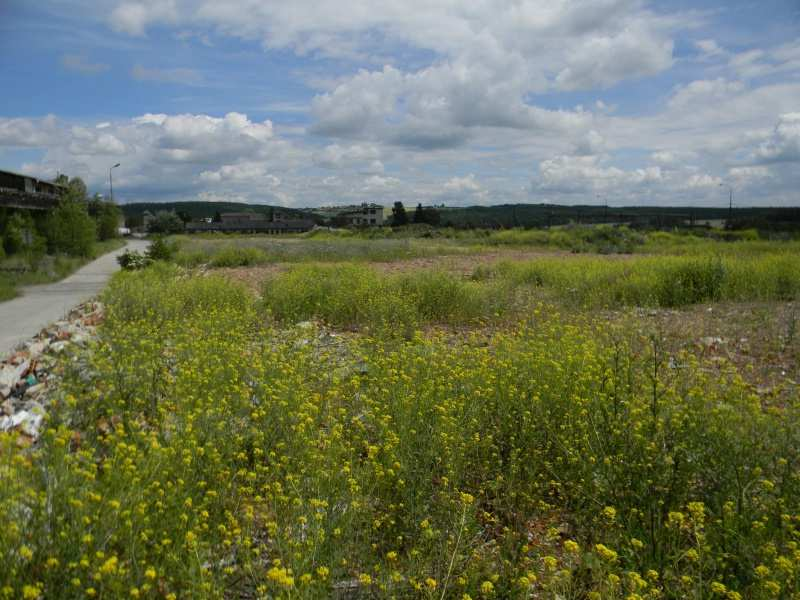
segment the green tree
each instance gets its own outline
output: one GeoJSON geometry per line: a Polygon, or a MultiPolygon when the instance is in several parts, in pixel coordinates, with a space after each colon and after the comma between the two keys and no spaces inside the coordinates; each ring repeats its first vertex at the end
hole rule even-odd
{"type": "Polygon", "coordinates": [[[85,183],[81,178],[76,176],[70,179],[68,185],[68,191],[72,198],[77,199],[75,200],[85,201],[87,197],[87,188],[85,183]]]}
{"type": "Polygon", "coordinates": [[[408,217],[406,211],[402,202],[396,201],[392,209],[392,224],[396,226],[408,225],[408,217]]]}
{"type": "Polygon", "coordinates": [[[3,241],[3,246],[6,254],[11,255],[22,252],[25,246],[25,237],[28,223],[21,213],[15,211],[8,219],[5,226],[5,233],[3,241]]]}
{"type": "Polygon", "coordinates": [[[87,257],[92,255],[96,236],[96,228],[95,221],[89,216],[85,203],[71,199],[74,190],[70,190],[60,204],[53,212],[48,220],[47,231],[48,245],[51,251],[64,253],[70,255],[87,257]]]}
{"type": "Polygon", "coordinates": [[[122,214],[120,209],[113,202],[103,202],[98,213],[95,218],[96,219],[98,239],[101,241],[114,238],[118,236],[118,229],[122,214]]]}
{"type": "Polygon", "coordinates": [[[156,214],[154,219],[149,228],[149,233],[163,233],[161,234],[177,233],[184,230],[184,224],[178,215],[170,211],[158,211],[156,214]]]}
{"type": "Polygon", "coordinates": [[[425,222],[425,216],[423,208],[421,204],[422,203],[418,203],[413,216],[413,222],[418,224],[425,222]]]}

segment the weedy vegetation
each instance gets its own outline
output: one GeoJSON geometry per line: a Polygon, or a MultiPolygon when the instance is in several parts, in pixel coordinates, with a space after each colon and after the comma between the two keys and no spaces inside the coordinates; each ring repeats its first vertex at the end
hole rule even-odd
{"type": "MultiPolygon", "coordinates": [[[[467,276],[440,268],[384,273],[369,263],[389,246],[350,261],[368,240],[304,240],[240,245],[235,237],[214,250],[181,248],[174,264],[161,260],[142,270],[118,273],[104,296],[108,314],[94,346],[64,360],[65,382],[54,394],[46,433],[36,446],[24,448],[12,434],[0,438],[0,596],[35,598],[374,598],[725,599],[800,598],[800,405],[795,388],[776,402],[759,394],[751,381],[730,362],[667,348],[661,335],[624,317],[613,320],[598,308],[680,307],[699,302],[797,299],[800,275],[792,243],[700,241],[714,249],[655,256],[563,256],[477,265],[467,276]],[[212,272],[187,269],[186,264],[250,265],[278,259],[293,264],[264,281],[260,296],[212,272]],[[318,261],[309,243],[340,244],[318,261]],[[718,250],[730,242],[748,251],[718,250]]],[[[443,247],[476,253],[474,246],[451,241],[443,247]]],[[[637,248],[656,243],[648,236],[637,248]]]]}

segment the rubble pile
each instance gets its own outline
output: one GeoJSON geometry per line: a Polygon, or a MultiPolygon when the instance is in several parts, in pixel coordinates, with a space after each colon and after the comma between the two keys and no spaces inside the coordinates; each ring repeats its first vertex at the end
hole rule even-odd
{"type": "Polygon", "coordinates": [[[55,368],[60,354],[75,346],[84,347],[96,334],[96,327],[103,317],[103,305],[99,302],[87,302],[72,310],[64,320],[58,321],[45,328],[36,336],[23,344],[14,352],[0,361],[0,432],[13,431],[21,432],[21,441],[35,441],[39,436],[49,402],[48,391],[52,389],[58,378],[55,368]]]}

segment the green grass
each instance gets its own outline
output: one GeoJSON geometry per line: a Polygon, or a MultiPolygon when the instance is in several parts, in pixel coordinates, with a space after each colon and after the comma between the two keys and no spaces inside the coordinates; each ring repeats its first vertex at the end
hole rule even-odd
{"type": "Polygon", "coordinates": [[[421,325],[431,323],[465,323],[474,322],[483,317],[488,318],[506,308],[506,298],[491,285],[468,281],[448,273],[436,270],[423,270],[397,275],[385,276],[367,266],[351,263],[334,265],[302,265],[270,278],[263,287],[262,305],[272,316],[282,321],[293,322],[315,318],[337,326],[356,326],[385,331],[392,330],[406,333],[421,325]]]}
{"type": "Polygon", "coordinates": [[[65,278],[89,262],[102,255],[122,247],[125,242],[119,238],[95,243],[92,257],[74,257],[62,255],[45,255],[33,263],[28,259],[18,256],[8,257],[0,262],[0,301],[10,299],[17,295],[17,287],[24,286],[51,283],[65,278]]]}
{"type": "Polygon", "coordinates": [[[512,288],[525,287],[542,288],[562,300],[588,308],[615,307],[628,305],[673,307],[710,301],[793,300],[800,292],[800,261],[792,251],[738,257],[690,256],[636,257],[615,260],[589,257],[547,258],[521,262],[504,262],[476,269],[474,276],[477,281],[492,281],[512,288]]]}
{"type": "Polygon", "coordinates": [[[462,255],[470,253],[471,249],[447,240],[441,241],[419,239],[360,239],[349,237],[332,237],[328,238],[289,236],[278,238],[247,236],[232,236],[221,239],[212,239],[201,237],[180,236],[176,238],[181,246],[174,262],[183,266],[196,266],[204,263],[213,266],[245,266],[283,262],[383,262],[444,255],[462,255]]]}

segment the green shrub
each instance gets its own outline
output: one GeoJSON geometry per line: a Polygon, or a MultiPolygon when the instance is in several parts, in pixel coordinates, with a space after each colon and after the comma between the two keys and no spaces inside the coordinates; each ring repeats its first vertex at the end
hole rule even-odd
{"type": "Polygon", "coordinates": [[[681,306],[720,299],[726,275],[726,268],[720,259],[713,260],[692,260],[676,262],[672,262],[659,269],[659,276],[658,287],[655,293],[659,305],[667,307],[681,306]]]}
{"type": "Polygon", "coordinates": [[[112,306],[114,319],[129,321],[143,319],[156,323],[172,319],[179,319],[193,312],[211,311],[216,308],[241,310],[247,312],[252,305],[251,295],[240,286],[233,285],[225,280],[217,277],[193,278],[187,281],[181,281],[178,277],[180,272],[177,267],[161,262],[156,262],[150,267],[141,271],[121,271],[115,275],[103,295],[104,301],[112,306]]]}
{"type": "Polygon", "coordinates": [[[155,236],[152,240],[146,251],[146,255],[149,259],[167,261],[171,259],[177,252],[178,248],[176,243],[168,240],[163,236],[155,236]]]}
{"type": "Polygon", "coordinates": [[[262,264],[268,262],[269,258],[263,250],[255,247],[225,246],[211,256],[209,263],[211,267],[229,267],[250,266],[262,264]]]}

